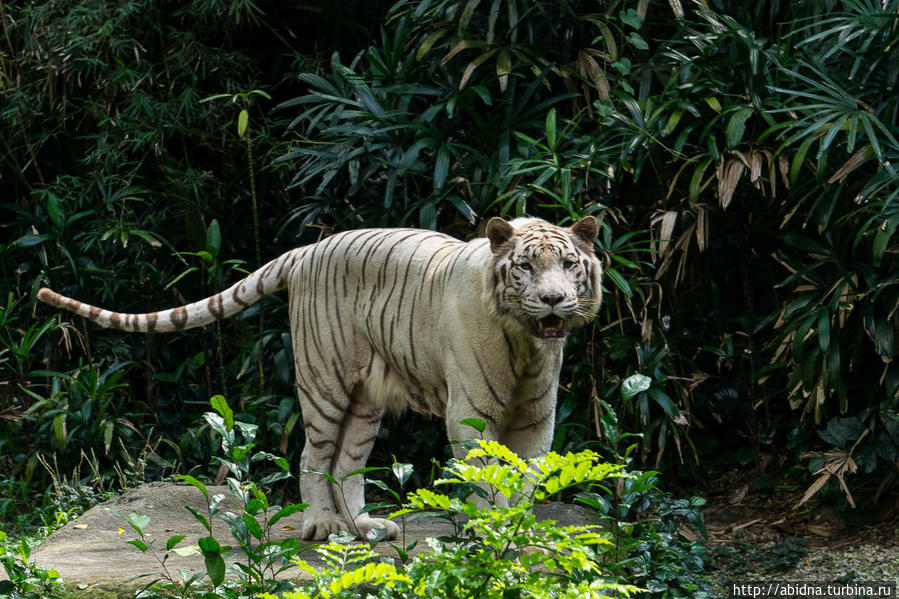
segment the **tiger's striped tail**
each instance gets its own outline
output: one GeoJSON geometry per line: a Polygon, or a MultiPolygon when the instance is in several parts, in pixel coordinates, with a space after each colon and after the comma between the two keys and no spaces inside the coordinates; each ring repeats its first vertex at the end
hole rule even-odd
{"type": "Polygon", "coordinates": [[[65,309],[107,328],[137,332],[169,332],[199,327],[234,315],[265,297],[286,287],[290,271],[300,255],[301,248],[285,253],[222,292],[199,301],[163,311],[139,314],[118,313],[63,296],[47,288],[40,289],[37,295],[38,299],[55,307],[65,309]]]}

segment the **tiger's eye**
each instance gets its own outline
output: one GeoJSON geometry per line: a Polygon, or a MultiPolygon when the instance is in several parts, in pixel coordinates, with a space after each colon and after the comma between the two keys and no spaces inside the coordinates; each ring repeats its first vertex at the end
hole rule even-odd
{"type": "Polygon", "coordinates": [[[578,263],[575,261],[567,260],[563,263],[563,267],[567,270],[572,270],[576,267],[578,263]]]}
{"type": "Polygon", "coordinates": [[[526,272],[531,272],[532,270],[532,266],[530,263],[526,262],[522,262],[517,265],[520,269],[526,272]]]}

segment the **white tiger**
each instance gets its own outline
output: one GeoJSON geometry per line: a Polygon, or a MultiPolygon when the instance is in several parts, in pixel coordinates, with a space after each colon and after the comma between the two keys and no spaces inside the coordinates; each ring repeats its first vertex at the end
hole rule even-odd
{"type": "Polygon", "coordinates": [[[601,302],[601,264],[592,251],[599,224],[589,215],[565,229],[535,218],[490,219],[485,238],[464,242],[433,231],[409,229],[373,229],[344,232],[283,254],[223,292],[191,304],[148,314],[115,313],[68,298],[43,287],[38,294],[39,300],[73,312],[104,326],[128,331],[163,332],[196,327],[234,315],[266,295],[288,287],[298,395],[306,432],[300,481],[302,500],[310,504],[304,515],[303,538],[321,540],[342,529],[365,535],[372,528],[385,527],[389,538],[398,535],[396,523],[360,513],[365,504],[362,475],[345,476],[365,466],[385,411],[408,408],[444,418],[449,438],[462,441],[472,435],[459,421],[473,416],[485,422],[484,438],[499,440],[524,458],[545,454],[551,445],[563,343],[569,329],[591,321],[601,302]],[[324,471],[343,483],[343,492],[335,492],[327,478],[306,471],[324,471]]]}

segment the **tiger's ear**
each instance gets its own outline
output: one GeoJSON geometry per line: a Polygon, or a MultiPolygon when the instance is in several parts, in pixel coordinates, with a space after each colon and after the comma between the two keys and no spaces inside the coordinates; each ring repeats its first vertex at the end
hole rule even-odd
{"type": "Polygon", "coordinates": [[[593,242],[597,235],[599,228],[598,221],[592,216],[585,216],[573,224],[570,228],[570,230],[579,246],[586,251],[593,252],[593,242]]]}
{"type": "Polygon", "coordinates": [[[511,225],[505,220],[499,217],[493,217],[488,222],[486,228],[486,235],[490,242],[491,249],[495,255],[500,252],[503,245],[515,236],[515,231],[511,225]]]}

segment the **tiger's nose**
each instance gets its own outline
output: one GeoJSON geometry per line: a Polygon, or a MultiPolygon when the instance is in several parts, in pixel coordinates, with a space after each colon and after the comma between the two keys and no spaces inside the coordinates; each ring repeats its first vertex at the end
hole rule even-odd
{"type": "Polygon", "coordinates": [[[558,293],[554,292],[541,295],[540,298],[544,303],[550,306],[554,306],[560,303],[564,298],[563,294],[558,293]]]}

